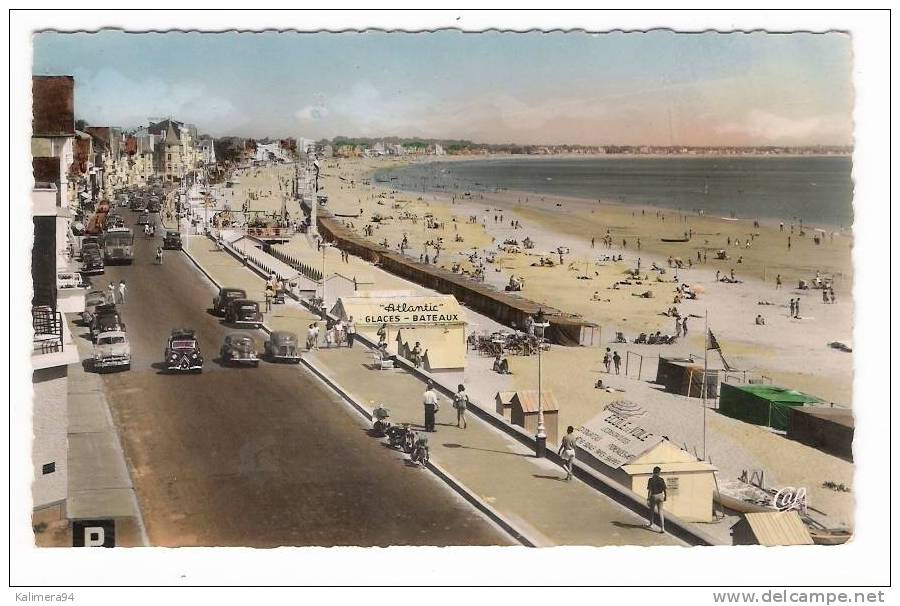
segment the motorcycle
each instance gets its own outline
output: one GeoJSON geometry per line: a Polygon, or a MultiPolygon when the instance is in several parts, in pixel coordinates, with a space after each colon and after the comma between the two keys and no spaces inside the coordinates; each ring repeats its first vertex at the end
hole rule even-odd
{"type": "Polygon", "coordinates": [[[411,452],[415,443],[415,431],[411,429],[409,424],[393,425],[386,430],[386,434],[389,446],[400,449],[407,454],[411,452]]]}
{"type": "Polygon", "coordinates": [[[421,434],[423,435],[417,435],[410,456],[410,461],[418,465],[427,466],[430,456],[427,435],[421,434]]]}

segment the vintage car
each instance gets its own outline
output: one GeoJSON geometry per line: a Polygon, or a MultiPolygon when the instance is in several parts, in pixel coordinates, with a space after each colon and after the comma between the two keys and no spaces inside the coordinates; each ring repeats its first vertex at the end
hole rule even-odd
{"type": "Polygon", "coordinates": [[[142,211],[138,217],[136,221],[137,224],[142,225],[150,224],[151,222],[150,214],[146,211],[142,211]]]}
{"type": "Polygon", "coordinates": [[[97,336],[103,332],[116,331],[125,331],[126,327],[119,312],[114,304],[102,304],[95,307],[90,327],[90,336],[92,341],[96,341],[97,336]]]}
{"type": "Polygon", "coordinates": [[[127,334],[123,331],[112,330],[99,333],[94,346],[93,359],[94,370],[101,371],[109,369],[129,370],[131,362],[131,352],[127,334]]]}
{"type": "Polygon", "coordinates": [[[102,254],[98,251],[91,251],[89,252],[83,252],[82,257],[81,273],[87,275],[97,275],[102,274],[106,271],[102,254]]]}
{"type": "Polygon", "coordinates": [[[143,211],[145,208],[145,203],[143,199],[139,197],[133,197],[130,202],[130,209],[133,211],[143,211]]]}
{"type": "Polygon", "coordinates": [[[95,310],[97,306],[106,304],[106,294],[104,291],[96,290],[92,290],[85,295],[85,310],[81,314],[81,318],[84,325],[88,326],[92,323],[95,310]]]}
{"type": "Polygon", "coordinates": [[[182,242],[180,233],[177,231],[166,231],[163,241],[163,248],[170,250],[180,250],[182,247],[182,242]]]}
{"type": "Polygon", "coordinates": [[[246,299],[247,295],[244,289],[229,287],[222,287],[215,298],[214,296],[212,308],[214,314],[221,316],[225,315],[229,302],[235,299],[246,299]]]}
{"type": "Polygon", "coordinates": [[[86,288],[89,286],[83,276],[80,272],[57,272],[57,289],[65,289],[86,288]]]}
{"type": "Polygon", "coordinates": [[[262,315],[259,310],[259,303],[248,299],[231,299],[225,311],[225,322],[238,326],[251,326],[257,328],[261,327],[262,323],[262,315]]]}
{"type": "Polygon", "coordinates": [[[166,368],[170,371],[202,373],[203,360],[198,342],[195,335],[195,331],[191,329],[173,329],[168,339],[164,354],[166,368]]]}
{"type": "Polygon", "coordinates": [[[100,238],[94,236],[83,239],[81,249],[81,254],[83,260],[86,255],[97,254],[102,254],[100,238]]]}
{"type": "Polygon", "coordinates": [[[147,207],[147,211],[151,213],[158,213],[161,209],[161,205],[159,201],[155,200],[151,200],[147,207]]]}
{"type": "Polygon", "coordinates": [[[299,339],[295,333],[284,331],[273,331],[264,346],[264,353],[270,360],[275,361],[282,360],[296,363],[300,363],[300,358],[299,339]]]}
{"type": "Polygon", "coordinates": [[[226,335],[220,351],[220,356],[223,364],[247,364],[255,367],[259,367],[259,360],[254,339],[250,336],[238,333],[226,335]]]}

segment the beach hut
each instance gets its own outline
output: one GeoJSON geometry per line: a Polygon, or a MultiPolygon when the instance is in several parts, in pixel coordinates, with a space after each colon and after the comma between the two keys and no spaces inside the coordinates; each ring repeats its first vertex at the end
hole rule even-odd
{"type": "Polygon", "coordinates": [[[424,367],[431,372],[459,372],[465,368],[466,340],[466,323],[462,309],[453,295],[417,295],[409,291],[378,292],[373,291],[339,297],[331,310],[331,314],[344,321],[352,316],[358,334],[375,343],[379,342],[378,329],[385,324],[388,350],[393,354],[402,356],[412,350],[417,341],[422,345],[424,367]]]}
{"type": "MultiPolygon", "coordinates": [[[[686,396],[699,398],[703,396],[702,390],[704,371],[704,366],[702,360],[695,360],[691,358],[668,358],[660,356],[657,371],[656,383],[663,385],[668,392],[686,396]]],[[[714,399],[718,396],[719,374],[719,369],[707,367],[706,374],[706,398],[714,399]]]]}
{"type": "Polygon", "coordinates": [[[795,510],[767,512],[748,513],[732,527],[731,531],[733,544],[740,545],[782,546],[799,545],[814,545],[813,540],[808,529],[795,510]]]}
{"type": "Polygon", "coordinates": [[[509,422],[511,422],[511,416],[512,400],[515,393],[514,391],[502,391],[495,394],[496,413],[504,418],[509,422]]]}
{"type": "MultiPolygon", "coordinates": [[[[538,412],[539,406],[537,390],[520,390],[513,393],[510,403],[510,420],[512,424],[522,427],[531,435],[536,435],[538,424],[538,412]]],[[[541,403],[544,413],[544,424],[548,443],[558,444],[558,402],[551,391],[541,391],[541,403]]]]}
{"type": "Polygon", "coordinates": [[[709,522],[713,520],[713,498],[715,490],[715,467],[672,443],[667,438],[647,428],[647,412],[639,405],[626,401],[616,401],[607,406],[604,411],[576,430],[577,458],[641,497],[646,498],[647,484],[654,467],[660,467],[667,486],[667,499],[664,505],[664,510],[686,521],[709,522]]]}
{"type": "Polygon", "coordinates": [[[813,406],[791,407],[787,437],[807,445],[824,451],[852,462],[852,446],[854,434],[854,420],[852,410],[848,408],[837,407],[813,406]]]}
{"type": "Polygon", "coordinates": [[[785,431],[789,429],[791,409],[821,402],[818,398],[800,392],[771,385],[752,384],[744,385],[734,385],[722,383],[718,412],[727,416],[753,424],[766,426],[785,431]]]}

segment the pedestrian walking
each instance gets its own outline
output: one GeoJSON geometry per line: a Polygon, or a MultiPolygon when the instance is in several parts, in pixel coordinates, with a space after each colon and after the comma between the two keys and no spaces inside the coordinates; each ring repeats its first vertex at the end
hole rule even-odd
{"type": "Polygon", "coordinates": [[[790,308],[790,317],[793,318],[795,317],[795,301],[792,297],[789,304],[790,308]]]}
{"type": "Polygon", "coordinates": [[[118,286],[118,292],[121,304],[125,304],[126,299],[127,288],[124,280],[121,280],[118,286]]]}
{"type": "Polygon", "coordinates": [[[108,295],[107,300],[109,303],[116,304],[116,288],[113,282],[108,283],[108,295]]]}
{"type": "Polygon", "coordinates": [[[272,311],[272,301],[275,295],[274,289],[271,284],[267,284],[265,290],[265,310],[267,313],[272,311]]]}
{"type": "Polygon", "coordinates": [[[466,416],[466,412],[469,401],[469,398],[466,392],[463,384],[459,384],[458,387],[457,393],[454,398],[454,406],[457,412],[457,424],[458,428],[467,428],[466,416]]]}
{"type": "Polygon", "coordinates": [[[383,323],[379,328],[376,334],[379,339],[379,346],[387,344],[387,334],[386,323],[383,323]]]}
{"type": "Polygon", "coordinates": [[[617,351],[614,351],[613,354],[612,358],[615,369],[617,376],[620,372],[621,360],[621,358],[617,351]]]}
{"type": "Polygon", "coordinates": [[[654,512],[658,512],[659,522],[659,533],[665,533],[665,527],[663,507],[667,497],[667,488],[665,480],[660,476],[661,468],[657,466],[653,468],[652,476],[648,479],[647,488],[647,501],[649,512],[648,516],[649,520],[646,526],[648,529],[653,527],[654,512]]]}
{"type": "Polygon", "coordinates": [[[682,335],[682,326],[681,319],[676,317],[675,321],[676,337],[681,337],[682,335]]]}
{"type": "Polygon", "coordinates": [[[606,373],[610,373],[612,360],[611,355],[611,350],[607,347],[603,358],[603,362],[606,372],[606,373]]]}
{"type": "Polygon", "coordinates": [[[830,287],[829,291],[830,299],[830,303],[833,304],[837,301],[835,296],[834,289],[830,287]]]}
{"type": "Polygon", "coordinates": [[[828,289],[823,288],[822,291],[822,301],[824,304],[828,304],[828,289]]]}
{"type": "Polygon", "coordinates": [[[306,347],[308,351],[312,350],[317,344],[317,334],[318,332],[316,323],[312,323],[308,326],[306,347]]]}
{"type": "Polygon", "coordinates": [[[356,331],[355,323],[353,317],[354,316],[349,316],[346,324],[345,331],[346,331],[348,347],[353,348],[354,342],[356,331]]]}
{"type": "Polygon", "coordinates": [[[568,481],[572,479],[573,475],[573,468],[575,460],[576,452],[575,448],[576,444],[573,426],[568,426],[566,435],[562,438],[558,453],[563,459],[567,474],[564,480],[568,481]]]}
{"type": "Polygon", "coordinates": [[[795,307],[795,318],[800,319],[800,301],[799,296],[796,300],[795,307]]]}
{"type": "Polygon", "coordinates": [[[439,409],[438,396],[435,390],[433,381],[429,380],[427,383],[426,390],[423,395],[424,417],[425,432],[435,432],[435,414],[439,409]]]}
{"type": "Polygon", "coordinates": [[[781,289],[782,285],[782,281],[781,276],[782,275],[778,274],[776,276],[776,290],[781,289]]]}
{"type": "Polygon", "coordinates": [[[686,338],[688,334],[688,330],[687,317],[686,315],[682,320],[682,332],[684,337],[686,338]]]}

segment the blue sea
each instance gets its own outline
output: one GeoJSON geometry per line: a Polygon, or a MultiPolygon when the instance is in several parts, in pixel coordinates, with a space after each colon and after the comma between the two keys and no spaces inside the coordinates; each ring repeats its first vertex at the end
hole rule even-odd
{"type": "Polygon", "coordinates": [[[585,158],[560,158],[532,157],[422,163],[376,172],[375,182],[390,183],[392,188],[409,191],[480,192],[503,190],[532,192],[548,197],[554,195],[662,207],[688,211],[702,210],[705,214],[758,219],[801,220],[805,223],[850,226],[853,219],[851,161],[849,157],[827,156],[711,157],[594,157],[585,158]]]}

